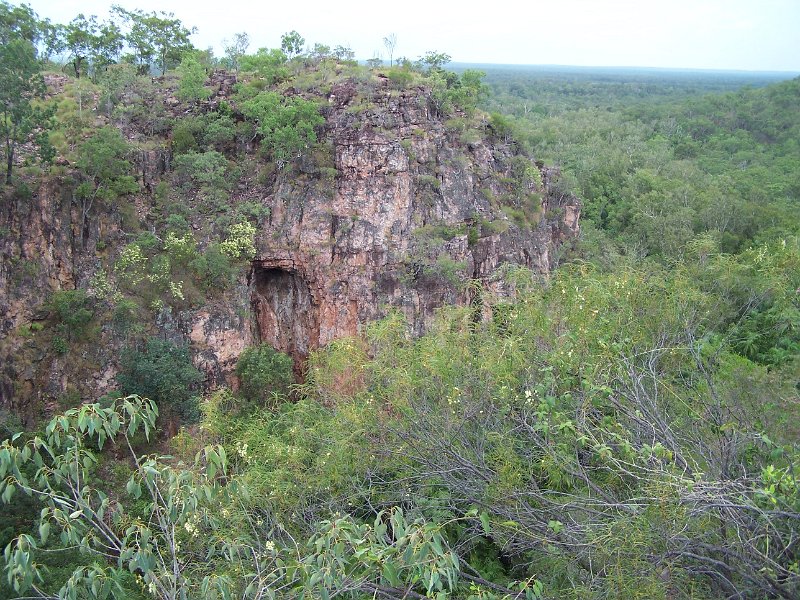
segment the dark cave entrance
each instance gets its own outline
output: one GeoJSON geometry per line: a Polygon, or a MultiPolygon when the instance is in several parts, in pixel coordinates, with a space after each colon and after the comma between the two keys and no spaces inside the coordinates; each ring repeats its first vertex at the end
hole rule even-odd
{"type": "Polygon", "coordinates": [[[295,370],[298,374],[310,351],[316,348],[319,331],[317,308],[307,282],[297,272],[278,267],[266,266],[256,263],[253,272],[251,300],[257,336],[261,343],[268,343],[276,349],[290,355],[295,362],[295,370]]]}

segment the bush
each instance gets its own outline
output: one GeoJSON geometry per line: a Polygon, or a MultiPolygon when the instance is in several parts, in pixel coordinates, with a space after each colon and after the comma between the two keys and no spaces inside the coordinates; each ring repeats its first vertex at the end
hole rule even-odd
{"type": "Polygon", "coordinates": [[[198,384],[203,380],[203,375],[192,365],[187,346],[180,347],[169,341],[149,338],[143,348],[128,348],[123,350],[121,356],[120,372],[116,379],[124,394],[135,394],[152,399],[163,407],[167,407],[187,421],[192,421],[197,415],[197,400],[194,393],[198,384]]]}
{"type": "Polygon", "coordinates": [[[397,89],[404,89],[408,87],[414,79],[414,75],[411,70],[399,67],[395,67],[387,71],[387,76],[397,89]]]}
{"type": "Polygon", "coordinates": [[[220,248],[219,244],[210,244],[206,250],[193,261],[191,265],[200,281],[202,285],[207,291],[215,288],[224,290],[231,286],[235,280],[236,270],[232,267],[230,258],[220,248]]]}
{"type": "Polygon", "coordinates": [[[173,127],[172,148],[176,155],[185,154],[198,151],[198,145],[192,125],[185,121],[180,121],[173,127]]]}
{"type": "Polygon", "coordinates": [[[281,167],[301,155],[318,141],[314,130],[324,124],[324,119],[320,114],[317,104],[299,97],[284,97],[274,92],[263,92],[241,103],[241,110],[247,120],[253,122],[262,138],[262,146],[281,167]]]}
{"type": "Polygon", "coordinates": [[[215,151],[200,153],[190,152],[175,157],[175,171],[179,184],[185,184],[189,183],[198,188],[207,186],[220,189],[227,189],[226,172],[228,168],[228,162],[223,155],[215,151]]]}
{"type": "Polygon", "coordinates": [[[278,351],[267,344],[257,346],[246,349],[240,357],[236,367],[236,375],[240,378],[242,395],[248,402],[263,404],[277,405],[278,401],[287,394],[289,386],[293,379],[292,375],[293,361],[287,354],[278,351]]]}
{"type": "Polygon", "coordinates": [[[75,290],[62,290],[54,292],[48,302],[47,307],[55,316],[59,324],[59,330],[64,333],[69,341],[81,336],[85,331],[94,314],[90,304],[90,300],[85,290],[79,289],[75,290]]]}
{"type": "Polygon", "coordinates": [[[183,58],[177,70],[180,76],[179,87],[177,94],[178,98],[189,103],[194,103],[208,99],[212,91],[204,87],[205,82],[207,77],[205,68],[198,59],[196,53],[186,53],[183,58]]]}
{"type": "Polygon", "coordinates": [[[112,323],[114,330],[120,334],[124,335],[132,331],[137,326],[139,307],[133,300],[125,298],[119,301],[114,309],[112,316],[112,323]]]}

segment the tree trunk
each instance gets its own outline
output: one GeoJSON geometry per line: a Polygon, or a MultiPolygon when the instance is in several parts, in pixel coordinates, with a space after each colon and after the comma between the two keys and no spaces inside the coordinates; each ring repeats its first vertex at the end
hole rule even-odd
{"type": "Polygon", "coordinates": [[[7,150],[7,164],[6,179],[5,181],[6,185],[11,185],[12,181],[11,179],[12,175],[13,163],[13,151],[10,147],[7,150]]]}

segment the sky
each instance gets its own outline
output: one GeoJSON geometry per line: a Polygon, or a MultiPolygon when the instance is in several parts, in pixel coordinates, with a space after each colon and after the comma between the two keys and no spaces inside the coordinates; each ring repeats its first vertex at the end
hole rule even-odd
{"type": "Polygon", "coordinates": [[[223,41],[242,31],[249,33],[251,53],[260,47],[279,47],[281,33],[296,29],[309,44],[350,45],[358,58],[389,57],[382,38],[396,34],[395,55],[415,59],[430,50],[447,53],[457,62],[508,64],[650,67],[800,72],[800,0],[508,0],[443,2],[434,0],[341,0],[257,1],[249,0],[114,0],[27,0],[38,15],[64,24],[80,13],[107,19],[112,2],[127,8],[173,12],[185,25],[199,29],[191,39],[198,48],[214,47],[216,55],[222,55],[223,41]]]}

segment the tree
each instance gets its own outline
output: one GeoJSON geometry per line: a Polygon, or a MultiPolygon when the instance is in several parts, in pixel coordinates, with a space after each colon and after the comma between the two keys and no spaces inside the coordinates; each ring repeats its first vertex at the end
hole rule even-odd
{"type": "Polygon", "coordinates": [[[333,54],[336,59],[342,61],[351,61],[355,59],[355,54],[350,47],[338,45],[333,49],[333,54]]]}
{"type": "Polygon", "coordinates": [[[419,63],[427,67],[428,71],[441,71],[444,65],[450,62],[451,56],[445,53],[441,53],[433,51],[428,51],[424,56],[419,59],[419,63]]]}
{"type": "Polygon", "coordinates": [[[6,184],[11,185],[15,154],[19,145],[28,142],[36,142],[40,158],[45,161],[52,157],[52,150],[45,132],[50,126],[54,108],[47,109],[34,105],[33,100],[43,97],[45,90],[44,80],[39,72],[39,64],[34,44],[39,38],[38,22],[34,13],[27,7],[17,8],[2,2],[0,6],[0,134],[4,143],[6,163],[6,184]]]}
{"type": "Polygon", "coordinates": [[[241,69],[247,72],[251,72],[259,77],[264,79],[268,86],[281,81],[289,77],[289,72],[285,65],[288,59],[287,55],[280,49],[274,49],[260,48],[255,54],[242,56],[240,60],[241,69]]]}
{"type": "Polygon", "coordinates": [[[123,43],[123,34],[115,22],[98,23],[96,16],[92,15],[87,19],[83,14],[79,14],[70,24],[59,29],[54,35],[61,36],[61,42],[49,42],[53,48],[63,48],[69,51],[71,65],[78,79],[90,69],[94,79],[111,64],[115,63],[122,49],[123,43]]]}
{"type": "Polygon", "coordinates": [[[57,531],[61,544],[51,551],[60,552],[79,545],[87,554],[87,563],[77,566],[57,595],[61,598],[75,598],[91,589],[92,599],[128,598],[124,585],[129,573],[139,572],[149,593],[162,600],[207,596],[209,579],[193,580],[194,545],[211,564],[233,554],[231,545],[218,539],[210,546],[199,544],[198,530],[218,530],[226,521],[218,511],[221,501],[228,505],[237,494],[238,482],[227,479],[227,459],[223,448],[208,446],[200,453],[195,469],[172,468],[160,457],[141,456],[134,451],[133,438],[142,431],[149,440],[159,411],[153,401],[130,395],[105,406],[95,403],[72,409],[50,421],[43,435],[18,442],[21,434],[0,444],[0,487],[2,502],[9,502],[17,490],[36,497],[43,504],[37,537],[22,533],[5,549],[8,580],[19,595],[31,590],[39,597],[53,598],[40,587],[47,581],[41,567],[32,559],[57,531]],[[107,493],[97,486],[98,450],[108,443],[119,443],[135,465],[126,486],[127,494],[107,493]],[[135,512],[130,517],[121,504],[130,500],[135,512]]]}
{"type": "Polygon", "coordinates": [[[76,77],[79,79],[88,67],[89,58],[95,45],[94,39],[98,26],[95,16],[91,16],[87,19],[83,14],[78,14],[64,29],[64,43],[65,47],[70,53],[70,61],[76,77]]]}
{"type": "Polygon", "coordinates": [[[123,48],[124,39],[121,30],[117,24],[113,22],[105,22],[97,28],[94,38],[91,50],[92,76],[95,81],[109,66],[116,63],[123,48]]]}
{"type": "Polygon", "coordinates": [[[311,57],[317,61],[320,61],[329,58],[331,55],[331,50],[330,46],[318,43],[315,43],[311,51],[311,57]]]}
{"type": "Polygon", "coordinates": [[[390,67],[393,66],[393,56],[397,41],[397,37],[395,33],[393,33],[383,38],[383,42],[389,54],[390,63],[390,67]]]}
{"type": "Polygon", "coordinates": [[[182,100],[194,103],[199,101],[208,99],[212,92],[204,86],[207,77],[206,70],[197,58],[196,53],[190,52],[186,52],[177,70],[180,76],[179,86],[177,96],[182,100]]]}
{"type": "Polygon", "coordinates": [[[293,30],[290,32],[286,33],[281,36],[281,48],[286,54],[290,58],[301,53],[303,51],[303,47],[305,43],[305,40],[297,31],[293,30]]]}
{"type": "Polygon", "coordinates": [[[229,68],[233,69],[237,75],[239,72],[241,59],[245,54],[250,43],[248,34],[244,32],[234,34],[233,40],[229,42],[225,41],[223,42],[226,56],[229,62],[229,68]]]}
{"type": "Polygon", "coordinates": [[[175,18],[173,13],[167,13],[163,11],[146,13],[140,9],[129,11],[115,4],[111,9],[128,24],[129,30],[125,38],[129,45],[134,51],[133,59],[139,65],[141,72],[146,72],[154,61],[162,76],[168,68],[179,63],[183,53],[194,49],[188,37],[197,32],[195,28],[187,29],[180,20],[175,18]]]}
{"type": "Polygon", "coordinates": [[[4,1],[0,2],[0,42],[5,45],[15,39],[21,39],[26,40],[34,45],[38,42],[41,36],[41,23],[38,19],[38,17],[28,5],[13,6],[4,1]]]}
{"type": "Polygon", "coordinates": [[[85,290],[80,289],[74,290],[60,290],[53,293],[48,301],[46,306],[54,315],[59,324],[59,329],[66,334],[68,342],[83,334],[94,315],[90,299],[85,290]]]}
{"type": "Polygon", "coordinates": [[[468,597],[495,600],[500,597],[478,587],[487,584],[505,597],[541,598],[541,584],[532,577],[514,585],[514,590],[483,580],[447,541],[447,529],[477,518],[477,510],[443,523],[429,522],[416,514],[407,517],[400,506],[374,512],[367,523],[340,513],[319,522],[299,542],[292,538],[269,511],[253,510],[247,477],[240,477],[233,467],[249,458],[247,446],[239,446],[231,459],[222,445],[203,445],[190,466],[166,456],[144,455],[138,451],[142,436],[150,441],[159,411],[155,403],[135,395],[116,400],[83,405],[53,418],[40,436],[18,433],[0,443],[0,502],[9,503],[18,492],[35,497],[42,505],[35,534],[21,532],[5,549],[5,573],[16,594],[49,599],[87,597],[100,600],[128,598],[134,588],[160,600],[192,598],[321,598],[370,596],[389,600],[464,597],[467,587],[481,594],[468,597]],[[59,589],[39,561],[44,552],[57,555],[79,547],[81,559],[59,589]],[[125,489],[104,488],[99,469],[103,447],[112,446],[128,460],[117,463],[117,473],[130,465],[125,489]]]}
{"type": "Polygon", "coordinates": [[[40,40],[41,58],[46,61],[55,54],[60,54],[64,49],[64,25],[58,23],[54,24],[48,19],[44,19],[39,22],[40,40]]]}
{"type": "Polygon", "coordinates": [[[83,241],[84,225],[88,219],[94,202],[99,199],[107,202],[138,190],[138,184],[130,174],[131,164],[128,159],[130,147],[117,128],[111,126],[107,126],[102,128],[83,144],[77,164],[86,178],[76,189],[75,196],[81,203],[82,214],[81,241],[83,241]]]}

